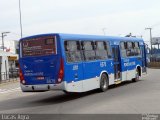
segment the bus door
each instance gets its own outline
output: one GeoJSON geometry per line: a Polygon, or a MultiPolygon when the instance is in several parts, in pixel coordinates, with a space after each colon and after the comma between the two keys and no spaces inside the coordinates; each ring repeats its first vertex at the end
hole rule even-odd
{"type": "Polygon", "coordinates": [[[121,66],[120,57],[120,53],[119,46],[117,45],[113,46],[112,47],[113,59],[114,63],[113,61],[114,73],[114,77],[115,81],[122,79],[121,78],[121,66]]]}
{"type": "Polygon", "coordinates": [[[146,72],[146,55],[145,46],[144,45],[140,47],[141,51],[141,56],[142,58],[141,57],[142,65],[142,73],[146,72]]]}

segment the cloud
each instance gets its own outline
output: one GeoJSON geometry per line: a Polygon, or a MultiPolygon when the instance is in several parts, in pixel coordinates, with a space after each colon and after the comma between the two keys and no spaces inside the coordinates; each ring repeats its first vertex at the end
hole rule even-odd
{"type": "Polygon", "coordinates": [[[141,33],[144,29],[144,27],[151,23],[155,21],[151,19],[149,20],[150,17],[156,18],[158,11],[156,13],[155,10],[152,9],[147,11],[145,10],[131,12],[127,11],[120,14],[121,13],[116,13],[112,14],[102,15],[91,17],[87,17],[79,19],[74,19],[58,21],[54,21],[38,23],[31,24],[30,26],[25,26],[25,30],[28,35],[29,34],[36,33],[55,32],[63,32],[78,33],[97,34],[102,34],[102,28],[107,27],[106,32],[111,35],[126,34],[127,34],[130,32],[132,32],[136,34],[141,33]],[[27,32],[29,30],[33,30],[29,32],[27,32]]]}
{"type": "MultiPolygon", "coordinates": [[[[74,0],[21,0],[22,15],[23,31],[25,36],[30,35],[42,33],[55,32],[71,33],[94,34],[103,34],[102,28],[106,27],[105,31],[107,35],[123,35],[127,34],[131,32],[137,35],[144,35],[148,40],[148,31],[144,32],[145,27],[151,26],[160,21],[159,13],[160,9],[159,7],[160,1],[158,0],[147,1],[145,0],[78,0],[80,1],[74,0]]],[[[13,39],[19,39],[19,36],[14,34],[15,33],[20,34],[19,21],[18,0],[1,0],[0,15],[1,13],[0,31],[11,31],[11,34],[6,38],[13,39]]],[[[154,30],[156,36],[158,35],[158,31],[154,30]]]]}

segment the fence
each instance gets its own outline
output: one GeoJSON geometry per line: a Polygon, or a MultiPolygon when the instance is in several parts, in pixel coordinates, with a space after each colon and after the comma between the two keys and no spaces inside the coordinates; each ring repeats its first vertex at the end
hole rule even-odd
{"type": "Polygon", "coordinates": [[[155,54],[155,52],[151,55],[152,54],[147,54],[147,66],[151,68],[160,68],[160,52],[156,52],[155,54]]]}
{"type": "Polygon", "coordinates": [[[9,72],[4,72],[0,73],[0,83],[2,83],[6,82],[19,80],[19,72],[17,71],[11,71],[9,72]]]}
{"type": "Polygon", "coordinates": [[[160,62],[149,62],[147,66],[150,68],[160,68],[160,62]]]}
{"type": "Polygon", "coordinates": [[[150,57],[150,62],[160,62],[160,56],[157,55],[157,56],[150,57]]]}

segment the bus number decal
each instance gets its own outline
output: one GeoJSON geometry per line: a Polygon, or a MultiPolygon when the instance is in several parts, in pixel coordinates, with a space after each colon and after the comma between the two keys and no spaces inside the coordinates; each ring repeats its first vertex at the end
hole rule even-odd
{"type": "Polygon", "coordinates": [[[100,62],[100,67],[106,67],[106,62],[100,62]]]}
{"type": "Polygon", "coordinates": [[[129,63],[124,63],[124,65],[125,67],[130,66],[136,65],[136,63],[134,62],[127,62],[129,63]]]}
{"type": "Polygon", "coordinates": [[[78,70],[78,65],[73,65],[73,70],[78,70]]]}

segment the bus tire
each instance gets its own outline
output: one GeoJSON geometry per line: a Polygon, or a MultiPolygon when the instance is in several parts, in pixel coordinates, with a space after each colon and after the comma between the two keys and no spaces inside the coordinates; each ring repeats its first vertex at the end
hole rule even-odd
{"type": "Polygon", "coordinates": [[[139,80],[140,74],[138,69],[136,69],[135,79],[134,77],[132,80],[134,82],[140,81],[139,80]]]}
{"type": "Polygon", "coordinates": [[[105,92],[108,88],[109,84],[108,76],[104,73],[101,75],[100,84],[100,90],[101,92],[105,92]]]}

